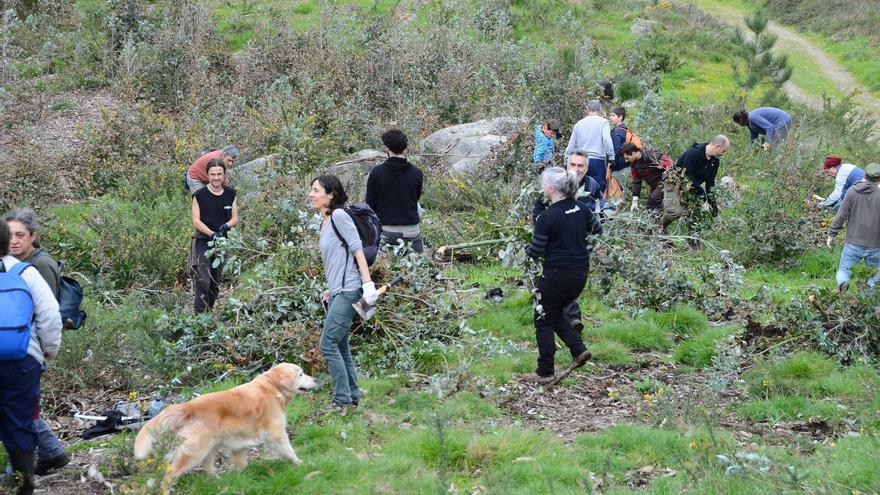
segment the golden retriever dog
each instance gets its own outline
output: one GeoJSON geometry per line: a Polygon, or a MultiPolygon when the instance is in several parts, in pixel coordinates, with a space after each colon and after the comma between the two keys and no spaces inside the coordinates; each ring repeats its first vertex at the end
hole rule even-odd
{"type": "Polygon", "coordinates": [[[292,447],[286,432],[286,407],[297,391],[308,391],[315,388],[316,382],[297,365],[282,363],[261,374],[251,381],[228,390],[206,394],[184,403],[170,406],[146,423],[137,435],[134,446],[134,454],[137,459],[145,459],[152,449],[155,437],[163,432],[169,432],[177,436],[182,443],[167,456],[171,463],[165,482],[173,482],[176,478],[198,465],[209,475],[216,476],[215,458],[218,453],[229,454],[233,469],[243,469],[247,464],[247,450],[263,443],[278,457],[287,459],[296,464],[302,463],[292,447]]]}

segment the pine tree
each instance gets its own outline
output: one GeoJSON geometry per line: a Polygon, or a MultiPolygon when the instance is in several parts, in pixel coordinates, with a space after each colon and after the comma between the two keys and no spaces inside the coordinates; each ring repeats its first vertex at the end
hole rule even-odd
{"type": "Polygon", "coordinates": [[[768,30],[769,17],[762,9],[745,18],[747,31],[737,28],[733,39],[735,60],[732,64],[736,82],[747,98],[750,92],[758,88],[765,88],[764,101],[772,101],[779,98],[782,94],[781,89],[784,83],[790,79],[793,71],[785,55],[773,55],[772,50],[777,40],[777,36],[772,34],[768,30]]]}

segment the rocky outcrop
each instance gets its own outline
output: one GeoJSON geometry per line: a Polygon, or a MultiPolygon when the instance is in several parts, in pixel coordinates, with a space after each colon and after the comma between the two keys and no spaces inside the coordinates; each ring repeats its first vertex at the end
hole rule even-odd
{"type": "Polygon", "coordinates": [[[382,163],[387,157],[387,153],[372,149],[365,149],[359,151],[353,155],[351,159],[336,163],[328,168],[328,173],[335,175],[339,178],[348,195],[351,202],[362,202],[365,196],[366,184],[367,177],[372,168],[382,163]]]}
{"type": "Polygon", "coordinates": [[[630,33],[637,35],[646,35],[650,34],[657,28],[658,22],[654,20],[640,19],[636,19],[630,29],[630,33]]]}
{"type": "Polygon", "coordinates": [[[473,172],[481,161],[489,154],[493,147],[507,142],[511,134],[520,129],[528,123],[528,119],[516,117],[498,117],[491,119],[457,125],[438,130],[427,137],[423,142],[423,148],[426,153],[440,155],[440,162],[458,173],[466,173],[473,172]]]}

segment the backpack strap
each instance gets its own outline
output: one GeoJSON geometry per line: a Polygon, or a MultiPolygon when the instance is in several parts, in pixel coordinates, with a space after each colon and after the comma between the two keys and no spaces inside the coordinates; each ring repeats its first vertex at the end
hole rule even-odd
{"type": "MultiPolygon", "coordinates": [[[[330,222],[333,229],[336,235],[340,241],[345,251],[346,255],[345,268],[347,268],[349,254],[348,244],[340,233],[333,220],[331,211],[330,222]]],[[[342,287],[345,288],[345,283],[347,274],[346,270],[344,268],[343,273],[342,287]]]]}
{"type": "Polygon", "coordinates": [[[33,265],[30,264],[25,262],[19,262],[11,268],[8,272],[19,276],[22,276],[22,272],[29,267],[33,265]]]}

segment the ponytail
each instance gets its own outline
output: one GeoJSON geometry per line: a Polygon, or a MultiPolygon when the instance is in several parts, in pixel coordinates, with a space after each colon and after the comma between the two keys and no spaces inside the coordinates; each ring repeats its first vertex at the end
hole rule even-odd
{"type": "Polygon", "coordinates": [[[549,167],[542,173],[541,178],[542,184],[546,184],[551,186],[562,195],[569,199],[575,199],[579,188],[580,180],[576,172],[572,171],[568,171],[559,167],[549,167]]]}

